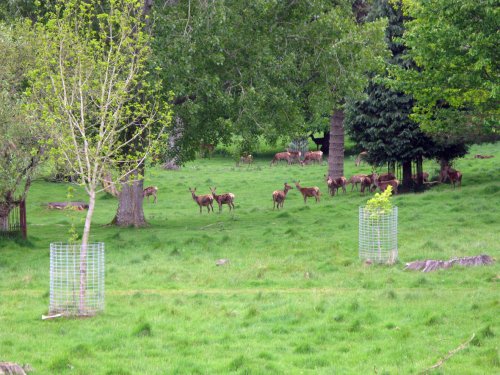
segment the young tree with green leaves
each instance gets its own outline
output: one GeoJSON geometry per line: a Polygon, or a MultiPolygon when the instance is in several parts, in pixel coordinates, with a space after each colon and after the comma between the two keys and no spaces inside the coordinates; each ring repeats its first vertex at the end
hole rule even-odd
{"type": "Polygon", "coordinates": [[[144,31],[142,16],[142,0],[111,0],[105,9],[100,0],[77,1],[57,0],[53,11],[46,13],[44,22],[36,25],[36,30],[41,46],[31,78],[30,96],[36,102],[31,108],[47,126],[55,145],[54,156],[65,161],[89,195],[89,206],[84,225],[80,262],[80,304],[84,304],[86,248],[90,238],[91,223],[96,203],[96,194],[102,189],[100,184],[107,170],[113,169],[122,172],[116,178],[116,182],[130,176],[144,161],[162,139],[168,120],[168,112],[158,94],[160,82],[151,83],[151,73],[147,68],[151,56],[150,35],[144,31]]]}

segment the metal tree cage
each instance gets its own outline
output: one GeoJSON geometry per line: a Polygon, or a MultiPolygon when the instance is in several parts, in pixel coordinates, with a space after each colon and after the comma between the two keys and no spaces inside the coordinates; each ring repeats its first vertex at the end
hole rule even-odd
{"type": "Polygon", "coordinates": [[[359,207],[359,255],[360,259],[377,263],[383,263],[392,264],[397,260],[398,254],[397,232],[398,216],[398,208],[394,206],[390,212],[385,212],[379,211],[375,212],[368,210],[364,207],[359,207]]]}
{"type": "Polygon", "coordinates": [[[90,316],[104,310],[104,278],[105,274],[104,249],[104,243],[94,243],[86,245],[86,250],[79,244],[50,243],[50,299],[49,314],[60,314],[70,316],[90,316]]]}

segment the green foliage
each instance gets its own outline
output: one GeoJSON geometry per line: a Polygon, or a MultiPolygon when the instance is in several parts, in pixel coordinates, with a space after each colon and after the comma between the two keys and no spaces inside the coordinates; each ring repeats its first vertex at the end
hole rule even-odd
{"type": "Polygon", "coordinates": [[[197,1],[173,3],[156,9],[155,38],[155,54],[163,68],[164,79],[176,96],[175,113],[183,119],[184,130],[181,142],[185,151],[184,159],[191,159],[200,142],[216,144],[229,142],[235,134],[242,143],[240,149],[252,153],[261,135],[272,144],[279,138],[292,139],[307,133],[306,125],[311,128],[326,128],[333,109],[343,106],[346,97],[358,97],[367,81],[364,72],[380,67],[385,50],[383,39],[384,20],[357,25],[350,2],[333,3],[322,0],[306,2],[266,2],[244,1],[207,2],[197,1]]]}
{"type": "Polygon", "coordinates": [[[386,213],[389,213],[392,209],[392,204],[390,200],[392,193],[392,186],[388,185],[384,192],[380,193],[376,193],[375,196],[367,201],[366,208],[370,214],[371,217],[377,217],[386,213]]]}
{"type": "Polygon", "coordinates": [[[426,0],[422,1],[406,0],[404,4],[404,12],[412,19],[405,24],[406,29],[402,41],[408,48],[408,58],[414,61],[419,69],[394,69],[393,73],[397,80],[395,86],[414,96],[417,101],[412,118],[422,125],[425,130],[434,133],[479,135],[488,134],[498,137],[499,116],[498,97],[499,90],[498,75],[498,29],[499,7],[494,1],[463,0],[459,2],[452,0],[426,0]]]}
{"type": "Polygon", "coordinates": [[[0,85],[0,200],[5,200],[7,195],[14,195],[23,182],[32,177],[40,161],[43,150],[41,142],[45,137],[44,131],[26,109],[27,100],[23,93],[26,85],[27,73],[32,68],[37,47],[36,40],[30,32],[28,22],[19,22],[12,25],[0,24],[0,85]]]}

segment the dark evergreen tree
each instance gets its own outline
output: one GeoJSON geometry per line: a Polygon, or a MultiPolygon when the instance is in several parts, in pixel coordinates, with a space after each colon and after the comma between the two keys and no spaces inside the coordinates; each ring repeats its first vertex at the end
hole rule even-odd
{"type": "MultiPolygon", "coordinates": [[[[423,183],[421,166],[423,157],[437,158],[441,163],[442,167],[449,164],[450,160],[463,155],[466,151],[466,147],[462,140],[452,140],[434,139],[422,132],[418,124],[410,119],[414,102],[412,97],[401,92],[394,91],[378,81],[372,80],[366,91],[367,99],[350,103],[346,115],[346,126],[351,138],[360,144],[368,153],[367,159],[371,164],[380,166],[386,163],[391,166],[401,163],[403,171],[403,189],[407,191],[415,184],[412,178],[412,161],[417,161],[417,171],[419,175],[416,188],[421,188],[423,183]]],[[[404,29],[403,25],[404,17],[401,7],[401,2],[396,6],[391,5],[388,0],[376,0],[367,18],[387,17],[388,21],[388,26],[386,30],[386,41],[392,54],[386,63],[401,65],[408,69],[415,68],[411,61],[403,58],[405,51],[405,47],[396,40],[403,35],[404,29]]]]}

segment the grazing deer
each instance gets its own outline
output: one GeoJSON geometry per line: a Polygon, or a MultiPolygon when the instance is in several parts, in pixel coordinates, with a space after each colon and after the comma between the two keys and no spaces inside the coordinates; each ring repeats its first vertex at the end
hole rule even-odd
{"type": "Polygon", "coordinates": [[[231,212],[231,209],[234,209],[234,203],[235,195],[232,193],[226,193],[219,195],[216,194],[216,187],[212,188],[214,189],[210,188],[212,195],[213,199],[218,203],[220,213],[222,210],[222,206],[223,204],[227,204],[231,212]]]}
{"type": "Polygon", "coordinates": [[[309,164],[309,162],[313,162],[315,161],[319,163],[317,164],[322,164],[323,151],[310,151],[305,153],[303,162],[302,160],[301,163],[302,166],[309,164]]]}
{"type": "Polygon", "coordinates": [[[357,157],[355,161],[355,166],[358,167],[359,167],[364,160],[365,160],[368,155],[368,152],[366,151],[362,151],[357,157]]]}
{"type": "Polygon", "coordinates": [[[378,176],[378,181],[381,182],[393,180],[397,179],[396,178],[396,177],[393,173],[389,172],[388,173],[384,173],[378,176]]]}
{"type": "Polygon", "coordinates": [[[307,197],[314,197],[317,203],[318,202],[320,201],[320,191],[318,187],[301,187],[300,185],[300,181],[296,181],[295,184],[297,188],[301,193],[302,194],[304,199],[304,203],[306,203],[307,199],[307,197]]]}
{"type": "Polygon", "coordinates": [[[285,182],[284,186],[284,190],[278,190],[274,191],[272,195],[273,201],[273,211],[275,208],[276,205],[277,209],[281,208],[279,207],[283,208],[284,201],[289,190],[293,189],[293,187],[289,185],[285,182]]]}
{"type": "Polygon", "coordinates": [[[276,153],[272,160],[270,165],[272,166],[275,163],[282,160],[286,160],[289,165],[291,164],[291,156],[290,152],[279,152],[281,153],[276,153]]]}
{"type": "Polygon", "coordinates": [[[252,164],[253,162],[253,157],[250,153],[249,155],[243,156],[241,156],[239,162],[237,163],[238,167],[240,163],[245,164],[252,164]]]}
{"type": "Polygon", "coordinates": [[[449,178],[451,183],[453,186],[454,189],[457,182],[460,188],[461,186],[462,175],[461,172],[452,168],[448,166],[446,166],[444,171],[445,175],[445,180],[447,176],[449,178]]]}
{"type": "Polygon", "coordinates": [[[380,191],[384,192],[389,185],[392,186],[394,194],[397,194],[398,184],[399,186],[399,181],[396,179],[385,181],[380,181],[380,180],[379,176],[375,173],[371,176],[373,176],[372,180],[375,188],[379,187],[380,191]]]}
{"type": "Polygon", "coordinates": [[[353,190],[355,186],[357,191],[358,191],[358,183],[362,183],[363,179],[363,178],[367,178],[369,177],[368,175],[360,174],[358,175],[354,175],[351,177],[350,178],[347,183],[352,185],[351,189],[351,193],[353,190]]]}
{"type": "Polygon", "coordinates": [[[156,203],[157,201],[157,194],[158,188],[155,186],[148,186],[150,187],[146,187],[143,191],[143,198],[147,197],[149,203],[149,197],[153,195],[154,199],[153,203],[156,203]]]}
{"type": "MultiPolygon", "coordinates": [[[[422,173],[423,181],[424,182],[428,182],[429,177],[429,173],[425,172],[422,173]]],[[[412,176],[412,180],[416,183],[418,183],[418,174],[413,174],[412,176]]]]}
{"type": "Polygon", "coordinates": [[[294,151],[288,150],[286,151],[290,153],[290,163],[294,163],[295,162],[300,163],[300,158],[302,154],[301,151],[294,151]]]}
{"type": "Polygon", "coordinates": [[[338,189],[342,187],[343,193],[346,193],[346,187],[347,181],[345,177],[332,178],[332,177],[324,175],[326,181],[328,186],[330,195],[334,196],[336,191],[338,195],[338,189]]]}
{"type": "Polygon", "coordinates": [[[193,189],[189,188],[190,193],[191,192],[193,200],[199,205],[200,209],[200,215],[202,212],[202,208],[203,206],[207,207],[208,212],[209,214],[210,210],[211,208],[213,213],[213,196],[209,194],[207,195],[202,195],[198,196],[195,194],[196,190],[196,188],[193,189]]]}
{"type": "Polygon", "coordinates": [[[312,133],[309,136],[316,145],[318,152],[319,148],[323,145],[324,136],[323,138],[315,138],[312,133]]]}

